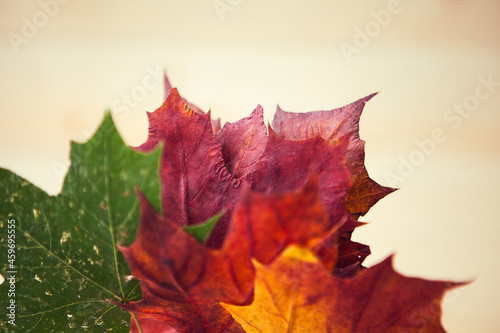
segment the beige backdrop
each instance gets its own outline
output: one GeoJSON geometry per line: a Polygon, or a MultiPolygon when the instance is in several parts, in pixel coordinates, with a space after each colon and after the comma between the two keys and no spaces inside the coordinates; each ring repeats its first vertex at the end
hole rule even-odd
{"type": "Polygon", "coordinates": [[[34,1],[0,0],[0,166],[13,170],[52,194],[60,190],[68,162],[69,140],[85,141],[97,127],[106,108],[112,108],[117,126],[128,144],[137,145],[144,141],[147,133],[146,111],[153,111],[163,102],[163,87],[153,78],[166,67],[172,82],[186,98],[225,121],[234,121],[249,114],[259,102],[270,120],[278,102],[285,110],[304,111],[338,107],[376,91],[383,92],[367,104],[361,123],[361,136],[367,143],[367,167],[371,176],[383,184],[402,188],[377,204],[363,220],[374,223],[355,231],[354,239],[370,244],[373,253],[366,262],[371,265],[396,252],[395,265],[400,272],[435,279],[463,280],[476,279],[474,283],[449,294],[444,301],[444,324],[450,332],[494,332],[500,330],[500,259],[500,223],[497,211],[500,201],[500,146],[498,130],[500,123],[500,2],[496,0],[376,0],[366,1],[244,0],[154,1],[131,2],[117,1],[46,0],[34,1]]]}

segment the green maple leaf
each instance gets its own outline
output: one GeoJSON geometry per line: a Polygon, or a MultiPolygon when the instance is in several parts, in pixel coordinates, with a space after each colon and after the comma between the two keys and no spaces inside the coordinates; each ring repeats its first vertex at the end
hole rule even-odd
{"type": "Polygon", "coordinates": [[[64,331],[129,332],[130,314],[107,301],[136,301],[141,299],[138,280],[126,278],[131,272],[116,245],[129,245],[135,237],[139,215],[139,208],[133,186],[138,187],[156,207],[160,207],[158,171],[159,161],[159,150],[149,154],[138,153],[125,145],[115,127],[109,112],[107,112],[102,124],[91,140],[83,144],[71,143],[71,165],[61,193],[56,196],[51,196],[8,170],[0,169],[0,273],[6,278],[15,274],[15,296],[7,297],[11,285],[7,279],[0,287],[0,327],[7,332],[60,332],[64,331]],[[8,228],[10,224],[15,224],[15,261],[8,261],[8,228]],[[10,325],[6,313],[11,300],[15,300],[15,326],[10,325]]]}

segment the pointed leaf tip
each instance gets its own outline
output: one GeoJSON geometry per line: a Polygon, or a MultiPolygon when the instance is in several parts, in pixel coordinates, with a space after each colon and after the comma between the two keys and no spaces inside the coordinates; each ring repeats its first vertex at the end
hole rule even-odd
{"type": "Polygon", "coordinates": [[[205,244],[209,237],[213,229],[222,216],[226,213],[224,211],[217,214],[212,217],[207,221],[201,224],[196,225],[184,226],[182,229],[194,238],[201,244],[205,244]]]}

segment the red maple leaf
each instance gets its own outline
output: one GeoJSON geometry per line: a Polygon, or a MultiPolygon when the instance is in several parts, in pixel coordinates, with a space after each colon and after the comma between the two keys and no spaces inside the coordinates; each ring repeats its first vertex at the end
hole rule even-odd
{"type": "MultiPolygon", "coordinates": [[[[186,103],[166,79],[168,96],[162,107],[148,115],[150,125],[148,140],[137,149],[147,152],[162,144],[160,175],[163,214],[158,214],[138,191],[141,217],[136,240],[131,246],[120,248],[135,278],[139,280],[143,296],[139,302],[118,305],[136,315],[139,322],[152,331],[157,330],[184,332],[244,332],[249,329],[262,330],[260,322],[254,326],[240,314],[250,312],[250,318],[266,317],[266,303],[259,303],[266,294],[300,295],[308,305],[316,305],[314,323],[332,321],[321,326],[323,331],[341,327],[354,332],[370,332],[374,330],[400,331],[403,327],[412,333],[418,331],[413,314],[418,307],[438,301],[446,289],[454,284],[407,278],[395,273],[387,261],[360,273],[361,264],[370,253],[369,247],[349,240],[352,231],[362,223],[356,220],[393,189],[381,186],[369,178],[364,162],[364,143],[359,137],[359,118],[365,104],[374,94],[339,109],[301,114],[286,113],[279,108],[272,127],[266,128],[263,121],[263,110],[259,105],[249,117],[223,127],[194,105],[186,103]],[[276,291],[253,287],[263,282],[260,275],[263,271],[275,280],[280,274],[294,268],[289,262],[283,266],[282,253],[294,245],[310,250],[315,259],[314,269],[307,272],[295,273],[303,289],[301,293],[275,285],[276,291]],[[226,212],[212,232],[206,245],[201,245],[183,230],[183,226],[200,224],[221,211],[226,212]]],[[[439,309],[427,318],[433,322],[425,327],[430,332],[442,331],[439,309]]],[[[286,318],[284,332],[297,326],[283,312],[277,314],[286,318]]],[[[263,318],[264,331],[274,332],[272,322],[263,318]]],[[[302,320],[302,332],[315,325],[302,320]]]]}
{"type": "MultiPolygon", "coordinates": [[[[358,223],[346,212],[345,197],[350,185],[350,176],[346,166],[346,147],[353,133],[345,133],[335,141],[327,141],[319,136],[308,139],[294,140],[281,138],[269,127],[269,136],[264,125],[262,107],[257,107],[251,115],[233,124],[228,124],[214,135],[210,120],[210,114],[195,112],[185,102],[174,87],[170,92],[164,104],[153,113],[148,113],[150,123],[149,136],[146,142],[138,148],[142,151],[150,151],[156,148],[160,142],[164,142],[163,153],[160,169],[160,178],[162,189],[162,204],[163,214],[178,225],[182,226],[202,223],[215,214],[223,210],[227,212],[221,219],[213,231],[206,245],[211,248],[220,248],[224,240],[232,210],[241,195],[241,182],[247,182],[257,191],[268,194],[289,192],[301,188],[314,171],[318,173],[320,180],[320,195],[330,217],[332,224],[342,221],[346,232],[351,232],[358,223]]],[[[358,260],[347,264],[351,265],[363,262],[358,260]]]]}
{"type": "Polygon", "coordinates": [[[255,271],[252,262],[252,258],[269,265],[287,246],[294,244],[309,247],[314,246],[320,239],[340,226],[331,226],[321,201],[318,196],[317,180],[313,180],[299,192],[270,196],[255,193],[247,189],[243,194],[239,203],[234,209],[228,234],[221,249],[210,249],[203,246],[174,223],[156,213],[139,191],[138,194],[141,211],[141,218],[136,240],[131,246],[120,249],[128,263],[133,276],[140,281],[143,296],[141,301],[128,304],[114,303],[136,314],[140,318],[151,318],[180,332],[242,332],[241,327],[218,302],[242,305],[249,305],[253,299],[255,271]]]}
{"type": "Polygon", "coordinates": [[[279,135],[289,139],[298,139],[311,138],[318,135],[331,142],[338,140],[347,133],[352,133],[346,153],[347,165],[351,176],[352,184],[348,191],[346,199],[346,206],[349,212],[355,216],[365,215],[374,204],[396,189],[381,186],[370,178],[364,164],[365,155],[364,151],[365,143],[359,136],[359,120],[365,104],[377,94],[372,94],[341,108],[325,111],[316,111],[304,113],[297,113],[285,112],[278,106],[273,123],[273,128],[279,135]]]}

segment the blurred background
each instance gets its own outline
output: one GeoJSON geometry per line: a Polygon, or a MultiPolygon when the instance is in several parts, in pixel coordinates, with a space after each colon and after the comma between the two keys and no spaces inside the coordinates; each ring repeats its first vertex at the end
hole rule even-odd
{"type": "Polygon", "coordinates": [[[377,204],[362,220],[373,223],[356,230],[353,239],[371,245],[372,254],[365,263],[369,266],[396,252],[395,265],[400,273],[432,279],[459,281],[475,279],[474,283],[448,293],[443,302],[445,327],[450,332],[494,332],[500,330],[500,241],[500,220],[497,211],[500,201],[500,2],[496,0],[374,0],[367,2],[340,0],[275,0],[201,0],[197,1],[147,0],[141,2],[61,0],[20,1],[0,0],[0,166],[12,170],[52,194],[59,193],[68,164],[69,141],[86,141],[98,126],[106,109],[111,109],[118,128],[128,145],[140,145],[147,137],[146,111],[154,111],[164,100],[162,73],[165,69],[171,81],[186,99],[225,121],[233,122],[247,115],[260,103],[264,108],[266,118],[271,120],[277,104],[287,111],[307,111],[337,108],[377,91],[382,92],[367,104],[361,122],[361,136],[366,142],[366,164],[371,177],[384,185],[402,188],[377,204]]]}

